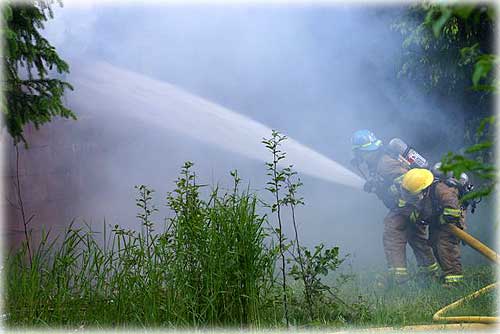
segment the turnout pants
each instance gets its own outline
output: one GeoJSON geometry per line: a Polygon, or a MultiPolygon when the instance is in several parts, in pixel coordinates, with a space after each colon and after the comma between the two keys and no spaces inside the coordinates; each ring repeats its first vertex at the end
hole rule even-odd
{"type": "Polygon", "coordinates": [[[443,272],[445,283],[453,283],[461,281],[463,277],[462,272],[460,246],[460,240],[451,232],[449,224],[440,224],[436,223],[429,226],[429,240],[437,260],[443,272]]]}
{"type": "Polygon", "coordinates": [[[395,277],[408,275],[406,268],[406,244],[409,243],[415,255],[417,263],[421,270],[426,272],[433,273],[439,269],[427,238],[426,227],[425,225],[411,222],[407,210],[396,209],[390,211],[384,220],[383,244],[389,270],[394,272],[395,277]]]}

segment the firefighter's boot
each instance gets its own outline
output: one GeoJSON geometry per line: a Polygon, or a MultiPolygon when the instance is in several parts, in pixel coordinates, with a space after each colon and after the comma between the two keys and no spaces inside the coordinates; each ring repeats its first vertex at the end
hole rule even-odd
{"type": "Polygon", "coordinates": [[[463,280],[463,275],[459,274],[460,275],[445,275],[443,278],[443,287],[448,288],[457,288],[462,286],[463,280]]]}
{"type": "Polygon", "coordinates": [[[419,266],[417,274],[417,283],[422,286],[426,287],[434,283],[438,283],[440,282],[439,271],[439,266],[437,262],[434,263],[428,266],[419,266]]]}
{"type": "Polygon", "coordinates": [[[388,287],[391,287],[400,286],[408,282],[410,278],[406,267],[394,267],[393,268],[389,268],[388,287]]]}

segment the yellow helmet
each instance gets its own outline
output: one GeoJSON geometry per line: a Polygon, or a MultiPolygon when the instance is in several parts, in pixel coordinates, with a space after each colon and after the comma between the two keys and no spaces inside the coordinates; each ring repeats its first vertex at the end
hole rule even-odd
{"type": "Polygon", "coordinates": [[[417,194],[431,185],[434,179],[433,173],[426,169],[416,168],[410,170],[406,173],[405,173],[401,184],[404,189],[413,194],[417,194]]]}

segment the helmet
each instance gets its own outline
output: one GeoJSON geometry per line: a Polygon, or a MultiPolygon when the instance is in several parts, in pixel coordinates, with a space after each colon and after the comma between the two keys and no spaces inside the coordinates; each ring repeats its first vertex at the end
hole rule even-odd
{"type": "Polygon", "coordinates": [[[426,169],[416,168],[410,170],[404,174],[401,185],[403,188],[412,194],[417,194],[431,185],[434,179],[433,173],[426,169]]]}
{"type": "Polygon", "coordinates": [[[359,130],[354,133],[351,139],[352,148],[353,150],[370,151],[374,151],[378,149],[382,146],[382,142],[376,138],[372,131],[366,130],[359,130]]]}

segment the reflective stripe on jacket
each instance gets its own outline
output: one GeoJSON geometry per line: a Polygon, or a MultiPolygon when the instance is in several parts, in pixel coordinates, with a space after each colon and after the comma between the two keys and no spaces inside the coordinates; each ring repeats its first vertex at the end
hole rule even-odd
{"type": "Polygon", "coordinates": [[[462,211],[460,205],[458,188],[452,187],[441,181],[439,181],[432,185],[431,186],[430,193],[424,198],[419,211],[421,219],[428,222],[435,222],[443,224],[452,223],[459,224],[461,223],[462,211]]]}

